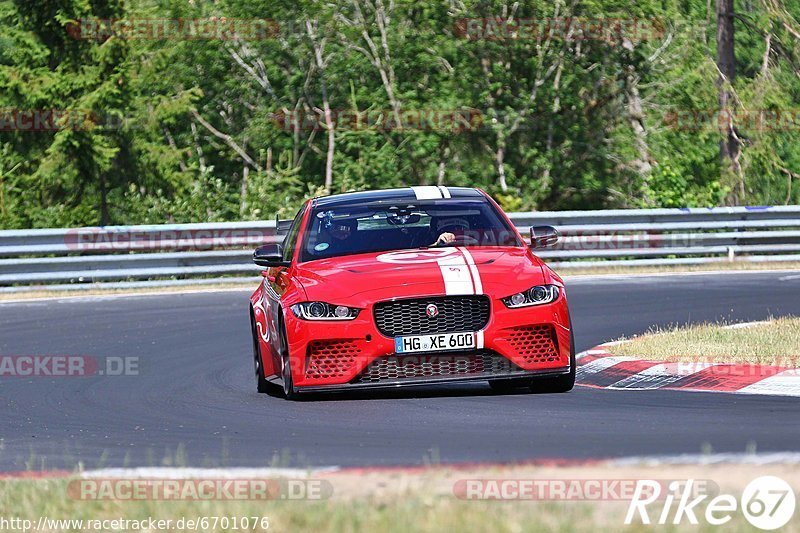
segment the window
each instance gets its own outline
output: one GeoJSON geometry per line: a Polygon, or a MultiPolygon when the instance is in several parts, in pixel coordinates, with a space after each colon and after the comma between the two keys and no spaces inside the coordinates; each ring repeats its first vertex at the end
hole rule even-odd
{"type": "Polygon", "coordinates": [[[393,250],[433,247],[442,233],[452,233],[456,239],[451,243],[438,246],[522,246],[516,233],[488,201],[476,199],[464,200],[443,199],[416,201],[411,206],[408,201],[401,201],[395,205],[384,202],[372,205],[358,204],[323,205],[312,212],[302,247],[300,261],[308,261],[337,256],[393,250]]]}
{"type": "Polygon", "coordinates": [[[297,238],[302,222],[303,217],[306,210],[306,205],[297,214],[283,242],[283,261],[291,261],[293,257],[297,242],[297,238]]]}

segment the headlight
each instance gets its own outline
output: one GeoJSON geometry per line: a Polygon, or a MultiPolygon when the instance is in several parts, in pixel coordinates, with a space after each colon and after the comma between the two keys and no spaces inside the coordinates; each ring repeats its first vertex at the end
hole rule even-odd
{"type": "Polygon", "coordinates": [[[292,306],[291,309],[295,317],[307,320],[352,320],[358,316],[361,309],[338,305],[334,305],[323,302],[304,302],[292,306]]]}
{"type": "Polygon", "coordinates": [[[559,295],[559,288],[555,285],[542,285],[535,286],[526,291],[518,293],[502,299],[503,303],[510,308],[515,308],[539,305],[550,303],[556,300],[559,295]]]}

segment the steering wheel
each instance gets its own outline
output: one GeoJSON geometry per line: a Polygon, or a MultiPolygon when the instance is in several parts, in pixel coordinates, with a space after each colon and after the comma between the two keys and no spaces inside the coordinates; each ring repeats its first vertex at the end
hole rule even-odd
{"type": "Polygon", "coordinates": [[[451,246],[456,245],[470,246],[473,245],[480,245],[480,241],[476,238],[468,235],[461,234],[459,235],[455,235],[455,240],[449,243],[445,243],[441,242],[435,245],[435,247],[451,246]]]}

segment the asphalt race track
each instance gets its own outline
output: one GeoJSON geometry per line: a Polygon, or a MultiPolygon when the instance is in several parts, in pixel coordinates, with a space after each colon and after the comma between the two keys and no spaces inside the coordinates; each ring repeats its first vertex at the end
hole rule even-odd
{"type": "MultiPolygon", "coordinates": [[[[256,393],[252,372],[246,292],[219,292],[194,294],[72,299],[0,304],[0,355],[87,355],[97,357],[139,357],[139,374],[131,376],[0,378],[0,470],[122,466],[355,466],[441,462],[507,462],[549,458],[590,458],[702,452],[742,452],[756,445],[758,451],[800,451],[800,400],[795,398],[663,391],[607,391],[579,387],[565,395],[495,394],[484,384],[317,397],[296,403],[256,393]]],[[[567,282],[579,351],[622,335],[643,332],[651,326],[721,319],[748,321],[789,314],[800,315],[800,273],[785,272],[577,279],[567,282]]]]}

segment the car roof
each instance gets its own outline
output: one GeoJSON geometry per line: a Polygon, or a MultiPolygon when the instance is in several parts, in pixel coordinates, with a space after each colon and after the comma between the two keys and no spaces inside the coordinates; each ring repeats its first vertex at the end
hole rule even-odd
{"type": "Polygon", "coordinates": [[[385,201],[408,201],[431,200],[449,198],[469,198],[473,199],[486,198],[479,189],[464,187],[426,186],[409,187],[355,192],[351,192],[316,198],[312,199],[312,207],[333,207],[338,205],[358,203],[371,203],[385,201]]]}

